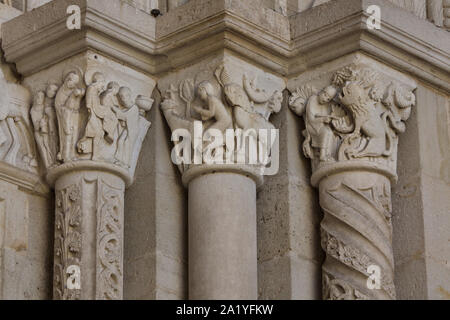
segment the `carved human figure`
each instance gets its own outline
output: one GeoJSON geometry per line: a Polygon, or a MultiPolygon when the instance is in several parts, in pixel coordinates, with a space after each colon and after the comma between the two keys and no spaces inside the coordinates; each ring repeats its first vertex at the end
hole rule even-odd
{"type": "Polygon", "coordinates": [[[317,95],[312,95],[309,99],[306,108],[305,122],[307,133],[309,134],[311,142],[310,143],[313,148],[319,149],[319,157],[320,161],[332,161],[331,150],[335,136],[330,126],[330,122],[336,118],[332,115],[330,102],[337,95],[337,89],[333,86],[328,86],[317,95]]]}
{"type": "Polygon", "coordinates": [[[33,105],[30,112],[32,121],[34,128],[34,133],[37,145],[44,162],[45,166],[48,167],[54,163],[53,155],[51,152],[49,132],[49,120],[45,112],[45,94],[42,90],[35,95],[33,105]]]}
{"type": "Polygon", "coordinates": [[[228,104],[233,108],[233,112],[237,127],[241,128],[245,131],[253,129],[255,130],[262,129],[270,130],[275,128],[268,120],[272,112],[280,112],[281,106],[282,96],[280,92],[276,91],[272,94],[269,94],[265,91],[254,88],[254,82],[248,79],[247,75],[243,74],[243,86],[232,82],[230,75],[223,64],[216,69],[215,74],[217,80],[223,88],[225,97],[228,104]]]}
{"type": "Polygon", "coordinates": [[[106,91],[103,92],[100,97],[100,101],[103,106],[108,107],[112,109],[115,107],[119,107],[119,102],[117,97],[120,87],[119,83],[113,81],[108,83],[106,91]]]}
{"type": "Polygon", "coordinates": [[[131,163],[131,159],[135,143],[139,135],[139,121],[140,116],[139,109],[132,99],[130,89],[126,87],[120,87],[118,94],[119,102],[124,110],[116,109],[116,113],[117,117],[121,123],[121,130],[119,134],[118,145],[115,157],[119,164],[129,168],[131,163]]]}
{"type": "MultiPolygon", "coordinates": [[[[110,144],[114,142],[114,134],[117,128],[117,119],[110,105],[104,106],[101,102],[101,95],[105,88],[105,78],[103,74],[97,71],[92,77],[92,82],[88,87],[86,94],[86,105],[89,115],[88,121],[83,138],[78,143],[78,151],[85,154],[92,153],[91,160],[99,160],[103,159],[102,154],[102,144],[104,140],[110,144]]],[[[106,91],[105,96],[110,99],[111,92],[106,91]]]]}
{"type": "Polygon", "coordinates": [[[80,76],[75,72],[69,72],[65,78],[63,84],[56,94],[55,102],[55,106],[58,123],[58,128],[60,139],[60,151],[57,156],[58,160],[65,162],[72,160],[75,154],[74,150],[78,133],[78,126],[80,105],[82,97],[84,96],[85,90],[77,87],[80,82],[80,76]]]}
{"type": "Polygon", "coordinates": [[[52,164],[56,162],[56,156],[58,152],[58,135],[57,118],[55,110],[54,101],[56,95],[59,87],[55,84],[49,84],[46,90],[44,104],[45,107],[44,112],[47,118],[48,124],[49,149],[50,151],[52,164]]]}
{"type": "Polygon", "coordinates": [[[197,92],[199,97],[202,102],[206,104],[206,109],[201,106],[193,106],[193,109],[201,115],[203,121],[207,121],[211,119],[215,119],[215,123],[214,123],[207,129],[217,129],[223,132],[227,129],[231,127],[232,123],[232,118],[225,106],[219,98],[214,95],[214,89],[212,85],[209,81],[203,81],[198,85],[197,92]]]}

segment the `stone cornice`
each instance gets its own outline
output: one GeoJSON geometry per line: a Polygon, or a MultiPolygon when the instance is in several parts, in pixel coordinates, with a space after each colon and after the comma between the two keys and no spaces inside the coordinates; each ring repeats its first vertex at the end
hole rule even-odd
{"type": "Polygon", "coordinates": [[[28,75],[90,48],[102,52],[106,52],[110,56],[149,73],[155,73],[154,66],[160,59],[153,56],[155,49],[155,19],[147,14],[124,3],[104,0],[91,1],[83,0],[61,0],[51,2],[32,11],[22,15],[9,24],[4,23],[3,40],[3,46],[7,52],[6,57],[8,61],[14,61],[22,74],[28,75]],[[67,15],[66,10],[69,5],[78,5],[81,10],[82,30],[69,30],[66,25],[67,15]],[[134,18],[131,22],[129,16],[134,18]]]}
{"type": "Polygon", "coordinates": [[[291,25],[292,46],[291,57],[302,57],[301,63],[294,62],[289,71],[290,74],[297,73],[314,66],[356,51],[361,51],[377,59],[425,80],[444,90],[450,90],[450,33],[435,26],[430,21],[419,19],[414,15],[383,0],[336,0],[325,5],[316,7],[294,16],[290,17],[291,25]],[[368,15],[364,10],[371,5],[378,5],[381,9],[381,30],[368,30],[366,22],[368,15]]]}
{"type": "Polygon", "coordinates": [[[36,72],[56,62],[87,49],[94,49],[154,76],[191,63],[220,50],[229,50],[257,63],[274,73],[290,77],[316,65],[335,59],[343,55],[359,51],[367,54],[396,68],[404,70],[445,91],[450,91],[450,33],[436,27],[430,22],[422,20],[400,8],[395,7],[385,0],[336,0],[287,18],[280,14],[259,5],[256,0],[245,1],[227,0],[193,0],[156,19],[122,2],[107,0],[59,0],[50,3],[3,24],[3,47],[8,61],[16,63],[20,73],[27,75],[36,72]],[[71,31],[66,28],[66,9],[69,4],[78,4],[82,11],[82,31],[71,31]],[[364,10],[371,4],[379,5],[382,9],[382,30],[369,30],[365,22],[368,17],[364,10]]]}

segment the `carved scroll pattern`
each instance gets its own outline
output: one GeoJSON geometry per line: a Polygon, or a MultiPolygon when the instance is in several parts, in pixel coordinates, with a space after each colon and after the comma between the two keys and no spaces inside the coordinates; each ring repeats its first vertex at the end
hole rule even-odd
{"type": "Polygon", "coordinates": [[[68,275],[67,268],[72,265],[80,267],[81,259],[82,238],[81,233],[82,214],[81,207],[81,189],[80,184],[74,184],[62,189],[56,191],[55,244],[54,273],[54,298],[60,300],[71,300],[80,299],[81,294],[81,290],[69,290],[67,286],[68,275]]]}
{"type": "Polygon", "coordinates": [[[122,259],[123,251],[123,190],[114,188],[103,181],[99,179],[98,184],[98,201],[97,224],[97,300],[113,300],[122,299],[123,277],[122,259]]]}
{"type": "Polygon", "coordinates": [[[326,254],[326,260],[323,266],[323,279],[335,279],[327,284],[339,281],[347,284],[341,288],[352,288],[354,294],[348,294],[348,290],[343,290],[342,297],[329,287],[324,287],[324,299],[355,299],[359,297],[355,293],[371,299],[395,299],[393,254],[392,249],[392,231],[390,197],[390,182],[385,178],[376,174],[365,173],[365,177],[359,176],[352,178],[350,173],[341,173],[342,177],[334,178],[321,184],[320,195],[320,203],[325,215],[321,225],[321,237],[322,247],[326,254]],[[366,282],[369,277],[368,269],[370,265],[378,266],[381,272],[380,277],[381,289],[369,289],[366,282]],[[362,178],[369,179],[371,186],[367,184],[362,178]]]}

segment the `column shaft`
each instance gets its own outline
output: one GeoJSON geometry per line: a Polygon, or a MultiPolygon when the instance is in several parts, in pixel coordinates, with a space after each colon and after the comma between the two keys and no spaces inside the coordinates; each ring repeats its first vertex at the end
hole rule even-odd
{"type": "Polygon", "coordinates": [[[125,185],[122,179],[112,174],[99,171],[70,172],[57,179],[55,186],[56,201],[55,208],[55,249],[54,272],[54,299],[106,299],[122,299],[123,289],[123,245],[124,195],[125,185]],[[77,281],[80,281],[77,289],[77,281]]]}
{"type": "Polygon", "coordinates": [[[233,173],[214,173],[200,176],[192,180],[189,185],[189,299],[257,299],[257,253],[256,230],[256,186],[254,181],[244,175],[233,173]]]}
{"type": "Polygon", "coordinates": [[[325,216],[321,223],[322,247],[326,254],[326,259],[322,267],[323,273],[323,299],[395,299],[395,290],[393,281],[394,275],[394,268],[392,246],[391,199],[390,180],[378,173],[359,171],[361,172],[344,172],[324,178],[319,185],[320,203],[325,216]],[[380,290],[374,290],[367,286],[367,282],[370,275],[368,272],[370,265],[380,269],[380,290]]]}

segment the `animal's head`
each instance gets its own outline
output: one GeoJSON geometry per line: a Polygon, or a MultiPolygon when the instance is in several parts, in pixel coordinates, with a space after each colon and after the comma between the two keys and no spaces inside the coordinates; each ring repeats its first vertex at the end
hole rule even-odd
{"type": "Polygon", "coordinates": [[[339,97],[340,101],[343,105],[352,109],[352,106],[361,106],[365,105],[367,98],[367,93],[365,89],[359,85],[353,82],[348,84],[343,88],[341,93],[339,97]]]}

